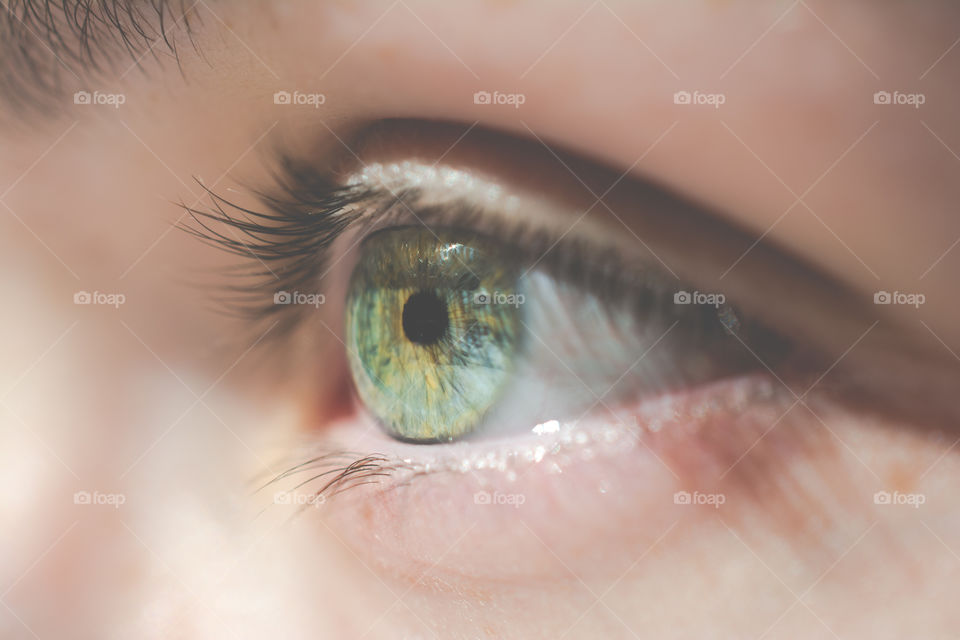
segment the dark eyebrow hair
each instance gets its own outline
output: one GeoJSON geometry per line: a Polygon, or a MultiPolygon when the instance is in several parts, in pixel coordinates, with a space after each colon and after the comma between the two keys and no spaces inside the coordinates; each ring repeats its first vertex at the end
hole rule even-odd
{"type": "Polygon", "coordinates": [[[0,104],[20,114],[27,112],[51,113],[72,88],[111,73],[124,73],[133,68],[144,69],[142,62],[165,55],[179,61],[178,38],[184,36],[195,46],[192,36],[194,23],[200,22],[194,9],[200,0],[56,0],[0,0],[0,104]]]}

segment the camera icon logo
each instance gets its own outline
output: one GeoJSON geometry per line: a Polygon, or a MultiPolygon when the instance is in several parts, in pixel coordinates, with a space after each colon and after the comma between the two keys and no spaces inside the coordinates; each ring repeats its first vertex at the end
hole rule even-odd
{"type": "Polygon", "coordinates": [[[892,497],[890,493],[886,491],[879,491],[874,494],[874,503],[880,505],[892,504],[892,497]]]}
{"type": "Polygon", "coordinates": [[[280,491],[275,493],[273,499],[274,504],[291,504],[292,501],[290,493],[286,491],[280,491]]]}
{"type": "Polygon", "coordinates": [[[692,497],[690,493],[686,491],[679,491],[674,494],[673,500],[675,504],[682,505],[688,505],[692,503],[692,497]]]}
{"type": "Polygon", "coordinates": [[[274,294],[274,304],[291,304],[292,300],[292,296],[289,292],[283,291],[279,291],[274,294]]]}
{"type": "Polygon", "coordinates": [[[75,293],[73,298],[74,304],[79,304],[86,305],[92,303],[92,295],[88,292],[84,291],[80,291],[75,293]]]}
{"type": "Polygon", "coordinates": [[[478,91],[473,94],[473,98],[474,104],[492,104],[492,97],[489,91],[478,91]]]}
{"type": "Polygon", "coordinates": [[[286,91],[279,91],[275,92],[273,98],[274,104],[283,105],[289,105],[292,101],[292,97],[290,93],[286,91]]]}
{"type": "Polygon", "coordinates": [[[490,493],[486,491],[479,491],[474,494],[474,503],[480,505],[488,505],[492,503],[492,498],[490,493]]]}
{"type": "Polygon", "coordinates": [[[88,105],[92,103],[92,98],[90,93],[86,91],[80,90],[75,93],[73,97],[74,104],[83,105],[88,105]]]}
{"type": "Polygon", "coordinates": [[[489,294],[485,292],[475,292],[473,298],[474,303],[480,305],[487,305],[491,303],[491,298],[489,294]]]}
{"type": "Polygon", "coordinates": [[[674,103],[680,105],[688,105],[692,103],[692,97],[689,91],[679,91],[673,94],[673,99],[674,103]]]}
{"type": "Polygon", "coordinates": [[[889,292],[885,291],[879,291],[874,294],[874,304],[880,304],[887,305],[892,303],[892,296],[889,292]]]}
{"type": "Polygon", "coordinates": [[[679,291],[674,294],[674,304],[682,304],[684,305],[691,304],[692,300],[692,297],[690,293],[686,291],[679,291]]]}
{"type": "Polygon", "coordinates": [[[890,92],[884,91],[879,91],[874,94],[873,99],[874,103],[880,105],[888,105],[892,103],[892,97],[890,92]]]}
{"type": "Polygon", "coordinates": [[[74,494],[73,499],[74,504],[83,505],[88,505],[92,503],[91,494],[87,491],[79,491],[74,494]]]}

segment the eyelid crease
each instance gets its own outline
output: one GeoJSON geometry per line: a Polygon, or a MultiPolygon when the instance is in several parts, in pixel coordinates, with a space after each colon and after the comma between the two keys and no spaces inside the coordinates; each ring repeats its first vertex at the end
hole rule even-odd
{"type": "MultiPolygon", "coordinates": [[[[405,182],[414,185],[425,176],[444,173],[443,167],[461,168],[476,181],[502,185],[507,205],[510,195],[522,194],[523,209],[512,214],[499,205],[496,212],[508,218],[542,218],[559,236],[575,223],[578,232],[595,232],[604,243],[615,244],[630,259],[649,259],[652,265],[677,276],[677,285],[692,283],[701,291],[721,292],[737,303],[738,311],[762,320],[829,363],[839,359],[842,369],[875,369],[865,354],[887,351],[899,358],[950,362],[948,354],[921,325],[887,317],[880,323],[872,292],[853,286],[839,273],[827,270],[794,250],[733,222],[737,217],[715,207],[708,199],[691,197],[637,171],[610,165],[548,140],[520,135],[467,122],[441,122],[418,119],[393,119],[365,125],[347,137],[352,153],[333,152],[332,157],[317,158],[343,180],[359,175],[370,181],[388,180],[394,192],[405,182]],[[571,216],[555,215],[563,209],[571,216]],[[414,172],[404,168],[418,164],[414,172]]],[[[433,185],[430,191],[443,197],[443,185],[433,185]]],[[[488,199],[480,192],[474,199],[482,206],[488,199]]]]}

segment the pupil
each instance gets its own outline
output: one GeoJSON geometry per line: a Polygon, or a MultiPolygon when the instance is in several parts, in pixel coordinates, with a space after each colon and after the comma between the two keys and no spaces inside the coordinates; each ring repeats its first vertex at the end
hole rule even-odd
{"type": "Polygon", "coordinates": [[[415,344],[428,345],[436,343],[446,332],[449,322],[446,306],[442,300],[432,291],[421,291],[411,295],[405,303],[402,315],[402,325],[406,337],[415,344]]]}

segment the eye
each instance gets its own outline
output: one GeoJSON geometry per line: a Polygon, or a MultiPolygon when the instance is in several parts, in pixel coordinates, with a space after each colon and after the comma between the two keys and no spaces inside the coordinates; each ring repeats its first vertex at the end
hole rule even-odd
{"type": "Polygon", "coordinates": [[[434,564],[434,554],[469,529],[472,555],[448,558],[451,570],[499,576],[553,564],[522,524],[537,521],[540,536],[589,516],[649,533],[667,519],[664,497],[688,489],[710,490],[734,468],[733,480],[748,488],[758,483],[756,467],[735,463],[756,442],[790,452],[807,431],[791,424],[765,436],[797,404],[790,385],[821,375],[832,363],[829,339],[849,348],[848,334],[861,316],[849,312],[828,331],[798,332],[807,311],[849,304],[850,297],[775,248],[767,247],[676,196],[608,170],[576,168],[586,183],[571,183],[566,160],[508,138],[458,131],[430,145],[423,136],[398,135],[391,144],[380,128],[357,157],[338,162],[285,158],[278,173],[283,179],[256,204],[234,203],[212,193],[214,211],[195,211],[194,233],[254,262],[250,284],[233,286],[250,315],[273,328],[303,358],[284,360],[289,377],[308,378],[304,399],[335,398],[337,410],[305,414],[306,445],[287,450],[281,461],[287,470],[260,483],[266,496],[288,491],[305,497],[283,504],[329,504],[344,538],[381,556],[434,564]],[[512,496],[515,507],[523,497],[524,520],[482,510],[487,496],[512,496]],[[734,275],[717,278],[749,248],[734,275]],[[314,356],[318,335],[333,347],[314,356]],[[409,518],[426,509],[431,517],[409,518]]]}
{"type": "Polygon", "coordinates": [[[469,230],[437,229],[420,225],[389,228],[372,233],[364,240],[350,282],[346,305],[346,343],[353,380],[363,404],[390,435],[402,441],[423,443],[535,432],[546,423],[570,426],[599,408],[618,409],[666,390],[721,377],[749,366],[731,332],[740,332],[767,355],[777,346],[768,335],[760,343],[721,294],[684,291],[650,266],[633,275],[622,272],[606,278],[632,282],[632,287],[617,298],[600,296],[542,265],[506,240],[498,242],[469,230]]]}
{"type": "Polygon", "coordinates": [[[346,308],[347,344],[352,374],[361,398],[393,437],[414,442],[452,441],[473,432],[501,396],[511,377],[524,340],[524,326],[520,304],[498,304],[502,301],[522,301],[520,270],[510,254],[487,239],[470,233],[413,227],[403,227],[379,231],[364,241],[359,262],[353,271],[346,308]]]}

